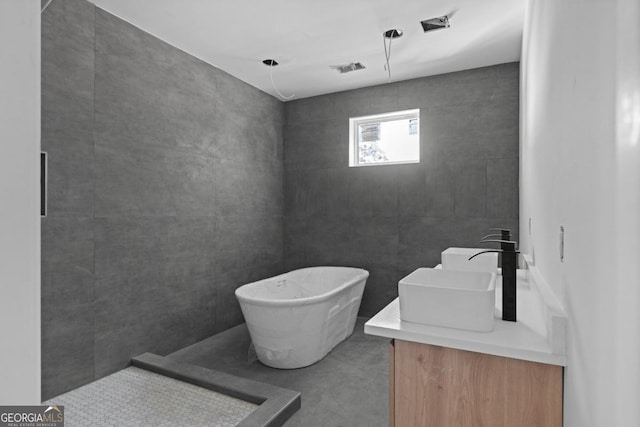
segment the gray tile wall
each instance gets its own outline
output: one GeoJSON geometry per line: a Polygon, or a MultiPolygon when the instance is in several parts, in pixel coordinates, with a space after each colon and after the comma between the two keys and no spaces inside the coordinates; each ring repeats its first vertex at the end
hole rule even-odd
{"type": "Polygon", "coordinates": [[[42,16],[42,146],[49,154],[49,215],[42,220],[42,393],[44,400],[125,367],[132,356],[148,351],[164,355],[243,321],[233,293],[237,285],[281,273],[283,248],[283,139],[284,107],[281,102],[97,8],[85,0],[55,0],[42,16]]]}
{"type": "Polygon", "coordinates": [[[490,227],[506,226],[514,231],[514,239],[518,238],[518,203],[519,63],[511,63],[292,101],[286,104],[287,114],[284,143],[285,179],[284,265],[286,270],[313,265],[350,265],[368,269],[370,273],[360,314],[366,316],[372,315],[397,296],[397,281],[416,268],[438,265],[441,251],[451,246],[478,247],[478,241],[490,227]],[[421,162],[417,164],[348,168],[348,118],[411,108],[421,108],[421,162]]]}
{"type": "Polygon", "coordinates": [[[84,0],[56,0],[42,16],[42,146],[49,154],[49,216],[42,221],[42,344],[43,400],[125,367],[130,357],[146,351],[168,353],[242,321],[233,292],[238,285],[299,267],[315,265],[351,265],[367,268],[371,273],[360,314],[372,315],[397,295],[397,280],[417,267],[437,264],[440,252],[448,246],[474,246],[489,226],[506,226],[518,231],[518,63],[506,64],[288,102],[285,106],[279,101],[121,21],[84,0]],[[348,117],[411,108],[421,108],[421,164],[359,168],[348,168],[348,117]]]}

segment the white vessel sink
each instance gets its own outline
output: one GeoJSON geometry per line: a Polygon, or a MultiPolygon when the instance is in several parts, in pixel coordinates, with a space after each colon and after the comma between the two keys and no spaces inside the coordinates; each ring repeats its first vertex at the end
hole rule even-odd
{"type": "Polygon", "coordinates": [[[497,273],[498,254],[494,252],[482,254],[470,260],[468,259],[472,256],[488,249],[472,248],[461,248],[453,247],[447,249],[441,253],[442,268],[445,270],[480,272],[497,273]]]}
{"type": "Polygon", "coordinates": [[[496,277],[495,273],[455,271],[427,268],[419,268],[401,280],[398,285],[399,289],[400,315],[402,321],[469,330],[489,332],[493,330],[495,299],[495,283],[496,277]]]}

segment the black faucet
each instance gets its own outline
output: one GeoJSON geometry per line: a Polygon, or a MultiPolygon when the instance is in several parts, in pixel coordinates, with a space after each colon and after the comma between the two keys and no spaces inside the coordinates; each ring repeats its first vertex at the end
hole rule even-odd
{"type": "Polygon", "coordinates": [[[517,264],[519,251],[515,250],[517,242],[513,241],[500,239],[494,240],[483,238],[482,242],[493,242],[501,244],[501,249],[493,250],[486,250],[475,254],[468,259],[470,260],[481,254],[496,252],[501,254],[502,274],[502,320],[516,322],[516,313],[517,309],[516,302],[516,278],[517,264]]]}
{"type": "MultiPolygon", "coordinates": [[[[481,242],[491,241],[486,239],[497,237],[501,240],[504,241],[511,241],[511,230],[509,229],[497,228],[491,228],[487,231],[498,231],[501,233],[497,234],[490,234],[483,237],[480,241],[481,242]]],[[[501,249],[504,250],[506,249],[505,244],[501,244],[501,249]]]]}

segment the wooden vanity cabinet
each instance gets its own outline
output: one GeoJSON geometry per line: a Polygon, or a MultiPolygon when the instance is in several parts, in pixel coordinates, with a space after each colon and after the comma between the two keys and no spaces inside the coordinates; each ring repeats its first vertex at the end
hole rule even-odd
{"type": "Polygon", "coordinates": [[[395,427],[484,427],[562,427],[563,368],[559,366],[405,341],[396,339],[389,344],[389,356],[390,426],[395,427]]]}

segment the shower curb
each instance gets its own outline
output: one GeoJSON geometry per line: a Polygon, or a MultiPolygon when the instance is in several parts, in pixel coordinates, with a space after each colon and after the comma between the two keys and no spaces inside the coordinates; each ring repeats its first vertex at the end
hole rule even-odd
{"type": "Polygon", "coordinates": [[[233,397],[259,405],[257,409],[241,422],[237,427],[280,427],[301,407],[301,394],[295,391],[213,370],[182,362],[178,362],[169,358],[150,353],[145,353],[131,359],[131,365],[233,397]]]}

